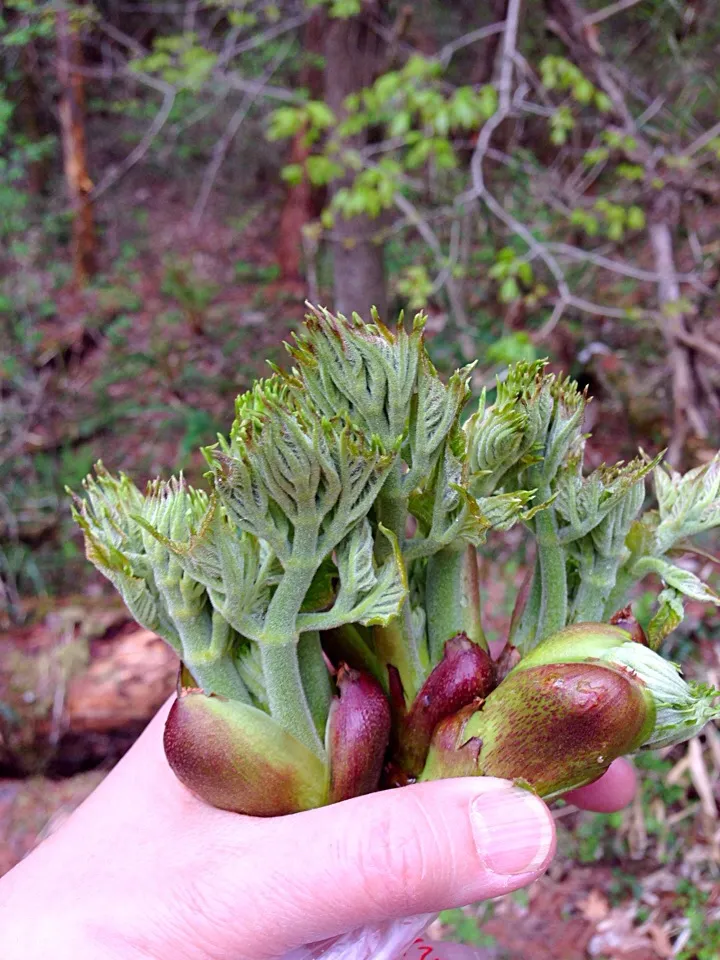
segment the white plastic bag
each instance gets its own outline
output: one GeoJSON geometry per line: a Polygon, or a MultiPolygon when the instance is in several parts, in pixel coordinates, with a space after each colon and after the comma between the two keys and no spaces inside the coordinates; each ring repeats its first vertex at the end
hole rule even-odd
{"type": "Polygon", "coordinates": [[[369,926],[339,937],[297,949],[286,955],[282,960],[481,960],[481,955],[470,947],[449,943],[433,943],[421,935],[435,917],[431,913],[375,926],[369,926]]]}

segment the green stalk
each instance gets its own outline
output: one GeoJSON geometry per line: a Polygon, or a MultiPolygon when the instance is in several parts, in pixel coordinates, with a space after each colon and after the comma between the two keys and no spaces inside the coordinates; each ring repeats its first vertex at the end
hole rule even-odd
{"type": "Polygon", "coordinates": [[[192,610],[183,594],[179,579],[169,573],[158,584],[179,635],[182,647],[181,656],[183,662],[205,693],[212,693],[234,700],[251,703],[251,698],[226,645],[226,638],[218,635],[218,622],[214,621],[207,606],[197,612],[192,610]]]}
{"type": "MultiPolygon", "coordinates": [[[[395,535],[401,548],[405,539],[408,512],[407,507],[407,497],[403,494],[402,485],[402,476],[399,461],[389,473],[379,493],[375,503],[376,518],[395,535]]],[[[382,562],[390,555],[392,548],[386,537],[378,538],[376,550],[378,562],[382,562]]]]}
{"type": "Polygon", "coordinates": [[[202,688],[205,693],[213,693],[225,698],[251,704],[252,700],[245,685],[239,675],[234,663],[228,655],[215,659],[205,659],[202,650],[198,656],[183,654],[183,661],[189,671],[202,688]]]}
{"type": "Polygon", "coordinates": [[[295,525],[293,551],[268,608],[262,632],[259,638],[265,683],[271,715],[289,732],[316,753],[319,757],[324,758],[324,750],[302,681],[298,656],[297,616],[317,569],[317,523],[295,525]]]}
{"type": "Polygon", "coordinates": [[[344,662],[355,669],[363,671],[374,677],[387,693],[389,689],[387,672],[363,637],[356,624],[345,624],[331,630],[323,632],[322,638],[324,647],[335,667],[344,662]]]}
{"type": "Polygon", "coordinates": [[[301,634],[297,647],[297,651],[301,680],[318,735],[324,741],[328,713],[332,697],[332,688],[329,671],[324,658],[318,631],[308,631],[301,634]]]}
{"type": "MultiPolygon", "coordinates": [[[[553,508],[549,508],[538,513],[535,518],[535,524],[541,585],[541,598],[537,631],[533,642],[537,643],[566,626],[567,612],[567,582],[565,553],[558,539],[553,508]]],[[[537,492],[541,500],[550,498],[550,489],[537,492]]]]}
{"type": "Polygon", "coordinates": [[[596,556],[592,570],[585,572],[581,579],[575,599],[573,616],[574,622],[597,622],[602,620],[607,603],[615,585],[620,558],[616,556],[607,558],[596,556]]]}
{"type": "Polygon", "coordinates": [[[321,758],[325,759],[324,749],[306,698],[299,666],[297,643],[293,640],[284,644],[260,644],[262,665],[271,716],[284,728],[321,758]]]}
{"type": "Polygon", "coordinates": [[[630,563],[627,567],[623,567],[616,575],[615,584],[608,598],[605,603],[602,613],[602,620],[608,620],[615,613],[626,605],[628,601],[630,590],[637,579],[631,572],[632,566],[630,563]]]}
{"type": "Polygon", "coordinates": [[[476,552],[474,547],[459,544],[439,551],[428,559],[426,575],[425,601],[430,659],[433,665],[440,661],[446,641],[462,631],[474,642],[487,649],[487,643],[482,629],[476,552]]]}
{"type": "MultiPolygon", "coordinates": [[[[406,599],[397,619],[387,627],[373,627],[373,640],[376,653],[382,665],[393,665],[398,671],[407,698],[411,701],[424,682],[426,670],[422,660],[427,658],[426,652],[420,650],[413,637],[409,599],[406,599]]],[[[387,528],[393,532],[402,548],[405,538],[408,513],[407,508],[407,497],[403,494],[401,466],[398,461],[389,474],[379,494],[375,504],[376,518],[387,528]]],[[[385,537],[377,539],[377,559],[380,563],[389,555],[392,547],[385,537]]]]}
{"type": "Polygon", "coordinates": [[[406,600],[398,617],[386,627],[377,626],[373,628],[373,643],[378,660],[384,665],[392,665],[397,669],[408,703],[412,701],[425,680],[429,664],[423,664],[418,647],[412,633],[409,601],[406,600]]]}
{"type": "Polygon", "coordinates": [[[527,589],[524,602],[520,594],[516,600],[516,604],[511,619],[508,636],[508,643],[522,650],[536,633],[540,607],[542,586],[539,568],[539,562],[536,557],[533,564],[530,584],[521,586],[521,593],[527,589]]]}

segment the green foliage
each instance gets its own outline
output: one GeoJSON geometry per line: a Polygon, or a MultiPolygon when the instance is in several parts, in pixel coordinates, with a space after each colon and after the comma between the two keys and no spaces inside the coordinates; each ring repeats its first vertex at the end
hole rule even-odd
{"type": "Polygon", "coordinates": [[[418,310],[427,302],[433,287],[433,282],[426,268],[422,265],[414,265],[405,268],[398,277],[396,283],[397,292],[408,304],[411,309],[418,310]]]}
{"type": "Polygon", "coordinates": [[[139,57],[130,62],[130,69],[158,76],[169,84],[195,91],[199,90],[208,79],[217,61],[217,54],[203,46],[195,33],[185,33],[171,36],[157,36],[154,40],[152,53],[145,57],[139,57]]]}
{"type": "Polygon", "coordinates": [[[711,893],[700,889],[689,880],[681,879],[678,885],[677,895],[680,901],[690,935],[681,950],[676,954],[679,960],[714,960],[720,951],[720,918],[709,919],[709,912],[711,908],[711,893]]]}
{"type": "Polygon", "coordinates": [[[612,107],[611,102],[606,94],[598,89],[582,72],[573,62],[562,56],[549,55],[544,57],[540,62],[540,71],[543,84],[548,90],[556,90],[569,93],[572,98],[581,106],[593,105],[602,113],[607,113],[612,107]]]}
{"type": "Polygon", "coordinates": [[[601,233],[617,243],[625,238],[627,231],[638,231],[644,229],[646,222],[645,214],[642,208],[636,205],[624,206],[612,202],[604,197],[600,197],[594,204],[591,210],[580,208],[573,210],[570,217],[570,222],[580,227],[591,237],[601,233]]]}
{"type": "Polygon", "coordinates": [[[346,98],[344,118],[339,122],[325,104],[313,100],[296,107],[282,106],[270,114],[267,136],[271,140],[286,139],[302,132],[305,144],[318,146],[318,151],[307,158],[304,165],[290,163],[282,172],[283,179],[292,184],[301,182],[304,172],[313,185],[322,186],[345,177],[350,181],[335,192],[331,206],[324,211],[323,225],[330,229],[337,214],[347,218],[363,215],[374,217],[393,206],[395,193],[406,184],[406,174],[432,164],[437,171],[453,171],[458,163],[453,141],[459,134],[476,129],[497,110],[497,94],[492,86],[475,87],[463,86],[448,90],[442,64],[435,59],[413,54],[401,68],[383,73],[372,85],[346,98]],[[381,130],[398,145],[391,151],[385,152],[377,162],[369,163],[356,151],[345,146],[347,139],[370,130],[381,130]]]}
{"type": "Polygon", "coordinates": [[[501,366],[508,366],[520,362],[534,362],[537,358],[537,350],[527,333],[523,331],[517,331],[497,339],[489,348],[486,355],[488,361],[501,366]]]}

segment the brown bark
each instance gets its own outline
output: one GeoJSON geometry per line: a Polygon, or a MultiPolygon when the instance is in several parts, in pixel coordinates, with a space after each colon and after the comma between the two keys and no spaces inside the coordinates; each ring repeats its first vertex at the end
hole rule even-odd
{"type": "MultiPolygon", "coordinates": [[[[383,245],[381,237],[382,221],[364,215],[348,218],[337,216],[332,232],[332,244],[334,276],[334,300],[336,310],[348,316],[355,310],[367,319],[372,306],[376,306],[381,316],[386,315],[387,301],[383,245]]],[[[385,43],[373,28],[373,19],[377,22],[382,11],[382,0],[366,0],[362,14],[355,17],[331,20],[326,31],[325,55],[326,59],[325,80],[326,102],[340,120],[344,115],[344,101],[348,95],[372,84],[384,66],[385,43]]],[[[369,141],[366,131],[343,142],[345,146],[360,150],[369,141]]],[[[342,179],[333,183],[333,192],[348,184],[342,179]]]]}
{"type": "Polygon", "coordinates": [[[175,688],[178,666],[176,656],[158,636],[122,619],[120,628],[114,622],[105,638],[90,638],[74,629],[57,631],[34,627],[0,638],[0,773],[20,773],[47,770],[60,774],[84,769],[108,758],[120,756],[175,688]]]}
{"type": "MultiPolygon", "coordinates": [[[[303,255],[303,228],[318,216],[322,208],[324,199],[305,175],[300,183],[289,186],[280,219],[277,256],[282,279],[300,280],[303,255]]],[[[322,10],[316,10],[305,25],[303,42],[306,59],[299,76],[299,84],[308,91],[311,100],[317,100],[323,96],[323,71],[317,64],[317,55],[322,53],[326,19],[322,10]]],[[[289,162],[303,167],[310,153],[304,131],[299,131],[294,137],[291,145],[289,162]]]]}
{"type": "Polygon", "coordinates": [[[66,183],[73,213],[72,254],[74,280],[78,287],[84,286],[97,270],[97,248],[91,192],[93,185],[88,172],[87,149],[85,126],[85,102],[84,83],[81,71],[83,60],[81,37],[77,24],[73,20],[72,7],[64,4],[59,7],[56,17],[57,51],[57,74],[60,87],[59,112],[66,183]]]}

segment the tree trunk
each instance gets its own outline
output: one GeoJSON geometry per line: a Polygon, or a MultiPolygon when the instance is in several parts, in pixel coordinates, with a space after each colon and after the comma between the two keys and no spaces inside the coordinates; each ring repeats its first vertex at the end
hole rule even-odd
{"type": "MultiPolygon", "coordinates": [[[[303,229],[320,214],[324,200],[317,188],[313,187],[305,174],[300,183],[289,186],[281,215],[277,248],[277,257],[282,279],[300,280],[303,255],[303,229]]],[[[298,78],[300,86],[307,90],[312,100],[322,99],[324,82],[323,71],[317,64],[317,56],[323,52],[323,43],[326,26],[326,18],[322,10],[316,10],[305,25],[303,40],[305,59],[298,78]]],[[[304,166],[311,149],[306,142],[305,131],[298,131],[293,139],[290,151],[290,163],[304,166]]]]}
{"type": "Polygon", "coordinates": [[[81,71],[83,60],[81,39],[77,24],[73,22],[72,9],[68,4],[59,6],[56,17],[57,45],[57,72],[60,89],[59,112],[66,183],[73,213],[72,238],[72,256],[74,280],[78,287],[84,286],[96,271],[96,236],[91,195],[93,185],[88,172],[85,126],[85,108],[84,83],[81,71]]]}
{"type": "MultiPolygon", "coordinates": [[[[381,221],[363,215],[349,218],[338,216],[332,230],[332,240],[335,309],[348,316],[354,311],[369,319],[371,306],[376,306],[382,318],[386,315],[387,301],[383,243],[380,236],[381,221]]],[[[325,80],[326,102],[340,121],[345,115],[344,102],[347,96],[372,84],[382,68],[385,44],[372,25],[373,16],[377,21],[381,8],[381,2],[365,2],[363,13],[355,17],[331,20],[326,31],[325,55],[326,59],[325,80]]],[[[365,131],[344,141],[343,146],[360,150],[369,140],[365,131]]],[[[349,177],[333,183],[333,193],[353,180],[349,177]]]]}

